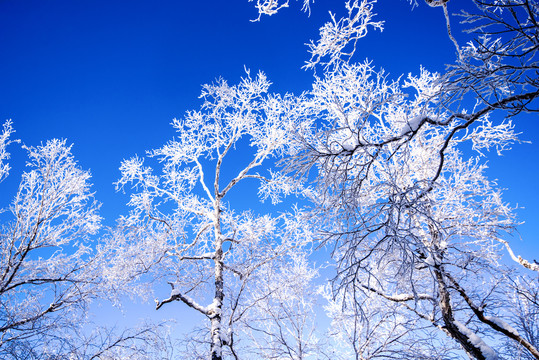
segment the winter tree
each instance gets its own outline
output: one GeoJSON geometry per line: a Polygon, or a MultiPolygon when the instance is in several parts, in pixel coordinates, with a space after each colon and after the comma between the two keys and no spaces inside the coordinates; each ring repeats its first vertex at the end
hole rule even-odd
{"type": "Polygon", "coordinates": [[[284,212],[276,216],[268,214],[259,215],[250,210],[234,210],[232,192],[246,200],[258,198],[248,193],[249,182],[259,182],[258,197],[277,203],[282,195],[306,193],[297,182],[292,182],[275,171],[268,170],[273,160],[285,151],[289,138],[294,99],[288,96],[271,95],[267,93],[270,83],[261,72],[253,79],[248,74],[238,85],[230,86],[223,80],[204,86],[201,97],[205,100],[200,111],[188,111],[183,119],[174,119],[173,124],[178,136],[160,148],[149,152],[147,157],[158,159],[160,171],[146,165],[145,160],[137,157],[124,161],[121,166],[122,176],[117,184],[120,189],[133,188],[129,205],[133,208],[128,217],[122,218],[115,239],[116,244],[122,244],[117,251],[117,264],[109,278],[119,284],[132,283],[141,285],[140,291],[144,292],[144,280],[169,282],[170,292],[168,297],[155,300],[157,309],[177,301],[201,314],[207,319],[209,327],[205,341],[212,359],[220,359],[228,353],[235,357],[241,345],[239,337],[242,321],[257,303],[265,301],[272,293],[260,293],[260,285],[269,270],[290,260],[292,255],[311,241],[314,226],[298,212],[284,212]],[[226,156],[240,152],[245,163],[240,164],[226,156]]]}
{"type": "MultiPolygon", "coordinates": [[[[5,359],[29,359],[74,358],[78,359],[119,358],[112,354],[122,353],[122,358],[138,356],[152,349],[149,341],[163,325],[154,325],[126,330],[122,332],[89,323],[87,316],[90,303],[99,297],[106,298],[101,274],[106,262],[106,254],[95,250],[91,241],[100,227],[99,205],[94,199],[89,183],[90,173],[81,169],[71,154],[71,146],[66,145],[65,140],[51,140],[37,147],[23,146],[28,155],[27,169],[23,173],[17,192],[10,204],[1,214],[0,240],[0,358],[5,359]]],[[[0,135],[0,178],[5,178],[9,171],[7,146],[14,141],[9,138],[14,132],[11,122],[7,120],[0,135]]]]}
{"type": "MultiPolygon", "coordinates": [[[[464,324],[473,320],[522,344],[523,337],[494,321],[482,310],[488,302],[488,294],[477,294],[474,285],[492,277],[499,271],[500,248],[508,246],[502,232],[511,230],[516,224],[511,208],[502,202],[499,190],[483,176],[484,167],[477,158],[463,160],[458,145],[469,142],[478,150],[496,147],[500,151],[509,143],[517,140],[509,120],[494,130],[487,116],[481,119],[482,125],[449,143],[442,172],[437,166],[440,146],[451,129],[437,125],[449,115],[437,113],[437,101],[431,95],[438,85],[437,76],[423,69],[418,77],[410,76],[404,84],[389,82],[381,72],[376,72],[369,63],[348,65],[344,64],[316,82],[302,112],[319,124],[320,128],[311,132],[298,133],[298,137],[306,146],[288,162],[290,171],[306,174],[314,165],[318,168],[319,206],[327,210],[328,228],[334,233],[330,238],[335,249],[333,254],[338,263],[338,292],[375,294],[388,301],[401,304],[410,311],[410,315],[428,321],[454,339],[472,358],[489,359],[496,353],[478,335],[464,324]],[[410,101],[404,94],[409,88],[416,94],[410,101]],[[388,269],[386,274],[380,272],[380,265],[388,269]]],[[[528,351],[535,353],[536,349],[531,344],[528,351]]]]}
{"type": "Polygon", "coordinates": [[[311,46],[311,60],[307,67],[323,66],[324,76],[316,81],[302,113],[319,129],[312,132],[298,132],[299,150],[286,162],[291,172],[305,176],[314,167],[318,168],[319,204],[341,227],[333,230],[334,254],[339,263],[339,290],[354,293],[375,294],[390,302],[401,304],[419,318],[429,321],[459,343],[469,356],[478,359],[495,358],[497,352],[483,341],[482,336],[493,332],[525,347],[525,352],[534,358],[538,356],[536,346],[495,314],[503,311],[498,297],[491,295],[504,293],[501,280],[496,280],[481,293],[474,286],[505,272],[498,262],[503,250],[517,263],[530,270],[539,270],[536,264],[514,254],[502,233],[516,225],[510,208],[501,202],[499,190],[483,176],[484,167],[477,158],[463,159],[459,149],[467,143],[479,153],[494,147],[499,154],[517,140],[510,120],[492,121],[498,112],[513,118],[522,111],[534,112],[537,94],[535,48],[537,4],[527,1],[489,2],[475,1],[476,10],[460,14],[473,39],[465,46],[460,46],[455,38],[447,1],[425,1],[429,6],[443,8],[449,37],[457,49],[457,58],[444,75],[431,74],[422,69],[419,77],[410,76],[402,86],[368,64],[353,63],[352,59],[359,36],[350,35],[353,28],[359,35],[370,26],[377,28],[371,17],[373,2],[346,2],[349,15],[322,28],[319,42],[311,46]],[[372,274],[388,261],[393,265],[386,278],[372,274]],[[366,26],[354,28],[352,20],[362,17],[366,26]],[[471,102],[472,112],[463,110],[471,102]],[[492,316],[484,310],[488,303],[492,316]],[[406,100],[409,95],[416,95],[412,101],[406,100]],[[390,279],[400,279],[383,286],[390,279]]]}
{"type": "MultiPolygon", "coordinates": [[[[2,225],[0,292],[2,321],[0,328],[2,348],[12,342],[24,339],[46,343],[47,337],[55,330],[70,327],[79,308],[84,307],[95,294],[95,282],[99,275],[98,258],[90,257],[89,237],[99,229],[100,219],[97,213],[98,207],[90,191],[89,174],[78,167],[64,141],[53,140],[36,147],[23,146],[29,155],[28,171],[24,172],[17,193],[8,209],[10,220],[2,225]]],[[[11,130],[9,121],[6,130],[11,130]]]]}
{"type": "MultiPolygon", "coordinates": [[[[331,14],[332,20],[321,28],[319,41],[310,45],[311,58],[306,67],[315,69],[322,64],[323,76],[317,79],[301,113],[318,130],[297,132],[298,147],[287,162],[288,170],[304,177],[315,167],[318,173],[319,207],[326,210],[330,235],[338,265],[336,295],[344,306],[352,309],[373,296],[390,304],[385,315],[395,314],[394,306],[410,311],[407,318],[430,323],[456,341],[471,358],[494,359],[503,351],[499,348],[494,349],[484,341],[492,336],[505,339],[513,354],[538,358],[539,354],[529,330],[505,306],[510,271],[498,264],[504,250],[521,267],[537,271],[538,265],[515,254],[503,234],[516,226],[512,210],[502,202],[499,190],[484,175],[485,166],[477,156],[465,160],[459,150],[467,144],[481,155],[492,147],[500,154],[517,140],[508,117],[515,120],[520,112],[537,112],[537,27],[538,4],[534,1],[472,1],[474,7],[458,14],[462,27],[454,28],[455,16],[448,8],[456,3],[448,1],[424,1],[429,6],[443,9],[448,36],[456,48],[456,59],[441,76],[422,69],[419,77],[409,76],[403,85],[390,81],[382,71],[377,71],[369,64],[354,63],[353,57],[359,40],[369,30],[383,27],[373,16],[374,1],[345,2],[349,14],[338,20],[331,14]],[[458,42],[461,37],[471,39],[464,46],[458,42]],[[347,296],[355,300],[348,304],[345,300],[347,296]],[[463,35],[454,29],[464,29],[463,35]]],[[[356,318],[360,312],[350,318],[365,327],[365,318],[356,318]]],[[[363,344],[354,331],[355,345],[363,344]]],[[[371,345],[367,351],[381,348],[371,345]]]]}

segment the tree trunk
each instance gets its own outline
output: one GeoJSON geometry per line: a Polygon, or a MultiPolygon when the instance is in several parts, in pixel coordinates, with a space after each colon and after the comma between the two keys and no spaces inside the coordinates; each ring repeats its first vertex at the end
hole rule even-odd
{"type": "Polygon", "coordinates": [[[211,345],[210,349],[211,355],[211,360],[222,360],[222,351],[221,326],[222,314],[221,314],[224,295],[223,262],[223,251],[222,247],[223,243],[220,225],[220,206],[218,200],[215,206],[215,223],[214,227],[215,241],[215,252],[214,256],[215,272],[215,296],[208,315],[211,321],[211,345]]]}
{"type": "MultiPolygon", "coordinates": [[[[222,358],[221,321],[222,318],[221,313],[222,305],[224,297],[223,286],[222,259],[215,259],[215,296],[212,305],[212,311],[209,315],[211,320],[211,360],[221,360],[222,358]]],[[[222,257],[222,249],[220,252],[222,257]]]]}

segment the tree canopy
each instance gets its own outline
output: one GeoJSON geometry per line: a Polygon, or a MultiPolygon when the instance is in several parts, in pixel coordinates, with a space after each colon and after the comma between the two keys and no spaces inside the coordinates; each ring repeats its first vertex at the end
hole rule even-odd
{"type": "MultiPolygon", "coordinates": [[[[522,224],[518,205],[504,200],[506,191],[491,174],[488,163],[513,152],[535,134],[520,133],[521,126],[538,112],[537,63],[539,5],[535,0],[401,1],[407,11],[391,19],[404,35],[402,53],[381,41],[384,30],[394,23],[384,18],[385,4],[372,0],[352,0],[322,4],[312,1],[250,0],[243,3],[243,20],[266,31],[263,40],[244,32],[241,42],[227,37],[221,61],[238,52],[252,61],[262,54],[285,69],[299,45],[276,35],[275,18],[283,27],[293,19],[303,20],[285,31],[301,40],[304,62],[291,90],[243,64],[239,79],[207,79],[195,71],[197,81],[204,82],[198,103],[190,103],[184,115],[173,118],[170,135],[149,119],[135,124],[146,132],[133,153],[121,145],[130,135],[129,127],[113,130],[111,155],[120,148],[123,161],[103,154],[100,137],[87,135],[96,151],[81,158],[100,162],[93,176],[99,179],[104,163],[120,169],[115,181],[116,201],[93,192],[90,172],[75,159],[77,146],[57,137],[32,146],[17,138],[18,118],[4,121],[0,136],[0,186],[13,191],[0,206],[0,355],[8,359],[394,359],[539,359],[538,284],[539,265],[532,250],[523,254],[514,239],[522,224]],[[104,318],[90,319],[104,302],[120,307],[134,300],[154,309],[154,321],[122,329],[104,318]],[[412,45],[426,40],[424,53],[435,53],[443,42],[446,55],[408,69],[400,60],[412,45]],[[419,32],[408,32],[407,25],[415,10],[433,14],[419,32]],[[402,71],[396,74],[379,66],[375,55],[380,47],[402,71]],[[196,314],[197,323],[182,330],[159,315],[167,310],[183,328],[184,313],[196,314]],[[303,38],[303,28],[313,24],[317,38],[303,38]],[[265,40],[271,51],[266,54],[259,47],[265,40]],[[324,19],[316,9],[331,10],[324,19]]],[[[208,2],[195,32],[201,48],[221,48],[212,38],[230,30],[235,5],[208,2]]],[[[157,72],[166,54],[141,54],[157,72]]],[[[150,33],[167,24],[151,20],[141,26],[150,33]]],[[[139,9],[128,8],[126,14],[147,19],[139,9]]],[[[177,38],[185,58],[191,49],[177,38]]],[[[518,158],[522,168],[536,168],[518,158]]]]}

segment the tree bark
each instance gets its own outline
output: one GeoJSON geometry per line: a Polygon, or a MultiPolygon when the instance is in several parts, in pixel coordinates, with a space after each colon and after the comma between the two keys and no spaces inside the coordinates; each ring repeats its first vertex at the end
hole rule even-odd
{"type": "Polygon", "coordinates": [[[470,341],[469,337],[461,331],[455,322],[452,310],[451,299],[445,283],[440,265],[436,265],[434,268],[434,272],[438,285],[438,290],[440,298],[439,303],[444,323],[444,328],[452,338],[456,340],[463,348],[463,349],[471,359],[486,360],[486,358],[481,349],[470,341]]]}
{"type": "Polygon", "coordinates": [[[212,360],[222,360],[222,345],[221,333],[222,317],[221,313],[224,296],[223,261],[223,251],[222,247],[223,243],[223,238],[221,233],[220,220],[220,200],[217,195],[214,208],[215,220],[214,226],[215,242],[215,253],[214,257],[215,271],[215,292],[214,299],[208,314],[211,322],[211,342],[210,351],[212,360]]]}

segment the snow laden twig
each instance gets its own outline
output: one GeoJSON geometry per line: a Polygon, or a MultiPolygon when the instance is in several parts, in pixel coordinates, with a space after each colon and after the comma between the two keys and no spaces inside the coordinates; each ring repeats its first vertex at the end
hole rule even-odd
{"type": "Polygon", "coordinates": [[[369,28],[383,30],[383,21],[374,21],[373,19],[376,15],[373,11],[373,7],[377,0],[349,0],[345,4],[348,16],[337,20],[335,14],[330,12],[331,22],[327,22],[320,30],[320,39],[315,43],[311,40],[309,46],[309,50],[311,57],[304,67],[308,69],[314,69],[317,64],[322,64],[326,70],[333,65],[337,65],[343,61],[347,61],[344,58],[350,59],[355,53],[358,40],[366,36],[369,28]]]}
{"type": "Polygon", "coordinates": [[[365,284],[360,284],[359,286],[364,289],[374,293],[386,299],[396,303],[405,302],[415,300],[427,300],[432,302],[436,301],[432,295],[426,294],[397,294],[389,295],[384,293],[384,292],[373,287],[365,284]]]}
{"type": "Polygon", "coordinates": [[[524,267],[530,270],[539,272],[539,264],[535,263],[536,262],[532,263],[525,259],[520,256],[520,255],[516,256],[513,251],[509,244],[506,240],[501,239],[497,239],[497,241],[503,244],[510,256],[512,260],[513,260],[524,267]]]}
{"type": "Polygon", "coordinates": [[[10,170],[10,166],[7,160],[9,160],[10,156],[9,152],[7,152],[7,148],[13,140],[11,141],[9,140],[10,136],[14,133],[14,131],[11,120],[7,120],[3,125],[2,133],[1,131],[0,136],[0,183],[8,176],[10,170]]]}
{"type": "MultiPolygon", "coordinates": [[[[255,22],[261,19],[262,15],[266,15],[270,16],[274,15],[283,8],[289,7],[289,0],[284,0],[282,3],[281,0],[257,0],[255,6],[257,9],[259,14],[257,19],[251,21],[255,22]]],[[[310,15],[310,7],[311,1],[314,2],[314,0],[303,0],[302,10],[310,15]]],[[[249,0],[250,3],[256,0],[253,0],[249,0]]]]}

